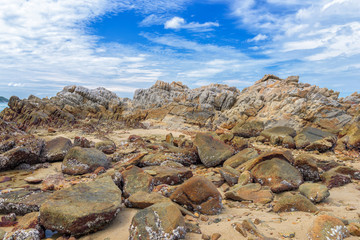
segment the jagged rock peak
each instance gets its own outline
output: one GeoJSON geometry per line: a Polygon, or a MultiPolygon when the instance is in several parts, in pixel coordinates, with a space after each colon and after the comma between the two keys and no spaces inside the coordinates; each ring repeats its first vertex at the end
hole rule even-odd
{"type": "Polygon", "coordinates": [[[257,84],[269,81],[283,81],[287,83],[298,83],[299,81],[299,76],[290,76],[285,79],[282,79],[277,76],[276,76],[272,74],[265,74],[264,77],[256,82],[254,83],[257,84]]]}
{"type": "Polygon", "coordinates": [[[160,89],[168,91],[174,90],[177,91],[183,91],[189,89],[189,87],[185,85],[181,82],[180,81],[176,82],[174,81],[171,83],[169,83],[159,80],[150,88],[155,89],[160,89]]]}

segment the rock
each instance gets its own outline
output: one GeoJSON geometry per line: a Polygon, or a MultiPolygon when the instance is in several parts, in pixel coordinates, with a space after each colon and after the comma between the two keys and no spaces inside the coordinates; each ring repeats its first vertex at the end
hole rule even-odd
{"type": "Polygon", "coordinates": [[[126,170],[122,172],[123,183],[122,191],[123,189],[123,195],[127,198],[133,194],[139,191],[147,192],[151,192],[153,188],[154,184],[154,181],[152,176],[151,176],[143,170],[142,169],[135,166],[132,166],[126,170]]]}
{"type": "Polygon", "coordinates": [[[264,186],[269,186],[273,192],[277,193],[290,190],[296,189],[303,183],[303,179],[299,171],[294,167],[286,161],[278,158],[273,158],[273,159],[262,162],[258,164],[250,171],[253,176],[255,181],[259,183],[264,186]]]}
{"type": "Polygon", "coordinates": [[[213,235],[212,233],[211,240],[218,240],[221,236],[222,235],[218,233],[214,233],[213,235]]]}
{"type": "Polygon", "coordinates": [[[328,189],[325,185],[316,183],[305,183],[301,185],[300,184],[299,190],[301,194],[305,196],[313,202],[318,203],[330,196],[330,193],[328,189]]]}
{"type": "Polygon", "coordinates": [[[243,185],[241,186],[248,184],[248,183],[252,183],[253,181],[254,180],[252,174],[251,176],[251,172],[246,170],[247,171],[242,172],[239,177],[238,180],[238,185],[243,185]]]}
{"type": "Polygon", "coordinates": [[[298,135],[293,139],[295,139],[296,147],[297,149],[301,149],[305,148],[307,150],[317,150],[321,152],[324,152],[332,148],[333,146],[336,142],[336,136],[333,134],[314,128],[308,127],[299,132],[298,135]]]}
{"type": "Polygon", "coordinates": [[[87,139],[84,137],[76,136],[74,139],[74,146],[78,146],[84,148],[90,148],[91,146],[91,142],[87,139]]]}
{"type": "Polygon", "coordinates": [[[19,165],[23,163],[30,164],[35,164],[41,162],[40,155],[44,145],[44,140],[35,138],[36,137],[30,136],[23,136],[19,137],[14,140],[16,145],[17,146],[10,150],[0,154],[0,171],[14,168],[19,165]]]}
{"type": "Polygon", "coordinates": [[[229,191],[225,192],[225,198],[240,201],[251,201],[255,203],[260,203],[265,204],[271,202],[273,198],[273,195],[270,189],[262,189],[261,185],[258,183],[250,183],[246,185],[236,185],[229,189],[229,191]]]}
{"type": "Polygon", "coordinates": [[[349,235],[347,230],[343,222],[339,219],[335,217],[327,215],[321,215],[316,218],[313,223],[310,229],[309,230],[308,235],[309,239],[320,240],[341,240],[345,238],[349,235]]]}
{"type": "Polygon", "coordinates": [[[195,139],[194,143],[197,148],[200,159],[203,164],[207,167],[211,167],[216,166],[220,164],[226,160],[234,154],[234,150],[228,145],[212,137],[211,135],[202,133],[198,133],[195,138],[195,139]]]}
{"type": "Polygon", "coordinates": [[[176,185],[182,183],[193,176],[192,171],[185,168],[174,168],[163,166],[149,166],[151,167],[146,167],[142,169],[146,171],[148,170],[153,171],[154,171],[153,180],[154,185],[168,184],[169,185],[176,185]]]}
{"type": "Polygon", "coordinates": [[[320,175],[323,182],[328,188],[339,187],[347,184],[351,182],[351,176],[347,174],[343,174],[340,172],[336,171],[337,169],[338,168],[334,168],[320,175]]]}
{"type": "Polygon", "coordinates": [[[21,190],[12,191],[5,193],[1,193],[0,204],[0,214],[14,213],[18,215],[24,215],[28,213],[33,212],[39,211],[40,207],[47,199],[50,195],[50,193],[44,192],[37,190],[23,189],[19,189],[21,190]]]}
{"type": "Polygon", "coordinates": [[[101,151],[106,154],[113,154],[116,150],[116,146],[114,142],[110,141],[100,141],[102,142],[98,142],[95,144],[95,148],[99,150],[100,151],[101,151]]]}
{"type": "Polygon", "coordinates": [[[329,171],[331,171],[342,174],[347,175],[348,175],[353,179],[360,180],[360,171],[356,169],[352,168],[348,166],[338,166],[333,168],[329,171]]]}
{"type": "Polygon", "coordinates": [[[238,183],[238,179],[240,175],[240,172],[229,166],[225,166],[221,168],[220,169],[219,171],[221,175],[229,185],[230,186],[232,186],[238,183]]]}
{"type": "Polygon", "coordinates": [[[142,158],[140,160],[139,166],[152,166],[161,165],[163,162],[168,161],[173,161],[181,164],[187,166],[194,164],[198,162],[198,158],[197,153],[195,148],[181,148],[173,146],[166,144],[165,144],[161,146],[165,149],[160,152],[152,154],[149,154],[142,158]]]}
{"type": "Polygon", "coordinates": [[[37,184],[42,182],[43,180],[43,179],[32,176],[28,176],[30,177],[27,177],[23,180],[26,181],[28,183],[33,184],[37,184]]]}
{"type": "Polygon", "coordinates": [[[241,151],[249,147],[249,144],[247,139],[240,137],[236,136],[228,143],[237,151],[241,151]]]}
{"type": "Polygon", "coordinates": [[[296,131],[292,128],[284,126],[279,126],[263,130],[260,135],[265,137],[265,139],[274,145],[284,145],[286,144],[289,148],[293,146],[293,140],[292,140],[296,135],[296,131]]]}
{"type": "Polygon", "coordinates": [[[286,161],[291,164],[295,163],[294,162],[294,159],[292,153],[289,151],[272,151],[270,152],[262,153],[261,155],[255,158],[250,161],[248,161],[239,166],[238,169],[242,171],[247,170],[251,170],[258,164],[264,161],[266,161],[275,158],[281,159],[286,161]]]}
{"type": "Polygon", "coordinates": [[[296,211],[311,212],[313,213],[318,211],[317,207],[307,198],[302,195],[298,194],[293,195],[290,193],[286,194],[284,194],[275,204],[273,208],[273,211],[278,213],[279,212],[291,212],[296,211]]]}
{"type": "Polygon", "coordinates": [[[109,168],[109,162],[105,154],[98,150],[97,149],[89,148],[73,147],[67,154],[62,164],[62,172],[66,174],[73,175],[79,175],[92,172],[99,167],[109,168]]]}
{"type": "Polygon", "coordinates": [[[39,213],[37,212],[33,212],[25,215],[20,219],[18,223],[11,231],[7,233],[5,238],[3,239],[6,240],[22,240],[26,239],[33,240],[39,240],[45,237],[44,231],[41,226],[40,224],[39,217],[39,213]]]}
{"type": "Polygon", "coordinates": [[[169,201],[171,202],[171,200],[165,197],[159,193],[153,192],[150,193],[146,192],[140,191],[133,194],[127,199],[126,199],[125,203],[127,207],[130,207],[143,209],[148,207],[152,205],[160,202],[169,201]]]}
{"type": "Polygon", "coordinates": [[[102,229],[107,223],[114,219],[120,210],[121,202],[121,192],[110,177],[102,178],[86,183],[80,183],[71,187],[57,191],[40,207],[40,223],[47,229],[61,233],[79,236],[102,229]]]}
{"type": "Polygon", "coordinates": [[[65,183],[65,179],[63,175],[64,174],[55,174],[51,175],[47,175],[43,180],[41,185],[41,189],[44,191],[53,190],[59,190],[65,183]]]}
{"type": "Polygon", "coordinates": [[[348,232],[349,230],[350,235],[360,237],[360,223],[351,223],[347,226],[348,232]]]}
{"type": "Polygon", "coordinates": [[[200,176],[195,176],[184,182],[182,185],[181,185],[171,194],[170,199],[178,203],[187,207],[188,209],[200,212],[200,213],[212,215],[217,214],[221,211],[222,207],[222,199],[221,195],[217,189],[215,185],[205,178],[200,176]]]}
{"type": "Polygon", "coordinates": [[[252,148],[245,148],[245,149],[239,152],[226,160],[223,164],[225,166],[229,166],[233,168],[236,168],[247,161],[255,158],[258,157],[258,154],[256,150],[252,148]]]}
{"type": "Polygon", "coordinates": [[[167,239],[181,239],[185,238],[186,233],[185,222],[183,217],[180,211],[173,203],[168,202],[158,203],[139,211],[133,218],[129,230],[130,235],[128,240],[138,240],[167,239]]]}
{"type": "Polygon", "coordinates": [[[180,163],[169,160],[165,161],[160,164],[160,166],[174,168],[183,168],[184,166],[180,163]]]}
{"type": "Polygon", "coordinates": [[[259,136],[262,131],[264,130],[264,126],[263,122],[257,121],[252,121],[250,122],[240,123],[234,127],[231,131],[235,136],[245,137],[246,138],[255,137],[259,136]]]}
{"type": "Polygon", "coordinates": [[[41,154],[41,158],[45,159],[44,160],[49,162],[62,161],[65,157],[69,150],[72,146],[72,144],[71,140],[63,137],[57,137],[45,143],[45,146],[41,154]]]}
{"type": "Polygon", "coordinates": [[[259,239],[270,240],[275,240],[272,238],[270,238],[263,235],[254,224],[250,219],[246,219],[245,221],[244,219],[241,225],[244,230],[251,234],[255,236],[259,239]]]}
{"type": "Polygon", "coordinates": [[[321,180],[318,168],[316,159],[310,155],[306,154],[300,154],[302,155],[298,155],[295,160],[294,165],[300,172],[302,174],[304,181],[312,181],[316,182],[321,180]]]}

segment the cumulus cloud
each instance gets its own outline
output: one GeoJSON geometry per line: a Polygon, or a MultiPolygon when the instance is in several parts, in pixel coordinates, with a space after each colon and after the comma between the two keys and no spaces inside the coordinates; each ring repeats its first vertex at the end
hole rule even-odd
{"type": "Polygon", "coordinates": [[[220,26],[219,23],[215,22],[207,22],[203,23],[193,22],[187,23],[185,19],[180,17],[174,17],[165,22],[164,27],[166,29],[173,29],[177,30],[182,29],[187,29],[193,31],[201,32],[210,31],[214,30],[213,27],[218,27],[220,26]]]}

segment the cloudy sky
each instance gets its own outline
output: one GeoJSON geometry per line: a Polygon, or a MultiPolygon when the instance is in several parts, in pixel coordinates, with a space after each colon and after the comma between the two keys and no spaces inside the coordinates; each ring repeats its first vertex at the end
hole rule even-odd
{"type": "Polygon", "coordinates": [[[0,95],[8,97],[14,94],[23,98],[31,94],[41,97],[53,96],[66,85],[81,85],[92,88],[103,86],[123,97],[132,97],[134,89],[150,87],[156,80],[173,81],[181,81],[192,88],[211,83],[224,83],[241,89],[250,85],[267,73],[271,73],[284,78],[290,75],[300,75],[301,81],[341,91],[344,96],[360,89],[360,4],[358,0],[179,0],[1,0],[0,9],[0,95]]]}

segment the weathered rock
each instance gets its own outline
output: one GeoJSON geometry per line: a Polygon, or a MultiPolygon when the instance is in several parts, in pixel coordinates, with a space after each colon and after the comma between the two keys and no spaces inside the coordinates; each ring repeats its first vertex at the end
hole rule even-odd
{"type": "Polygon", "coordinates": [[[318,168],[316,159],[310,155],[306,154],[300,154],[302,155],[298,155],[295,159],[294,166],[299,170],[303,177],[304,181],[312,181],[316,182],[321,180],[318,168]]]}
{"type": "Polygon", "coordinates": [[[200,159],[203,164],[207,167],[211,167],[216,166],[220,164],[226,160],[234,154],[234,150],[228,145],[219,140],[215,139],[211,135],[202,133],[198,133],[196,136],[194,143],[197,148],[200,159]]]}
{"type": "Polygon", "coordinates": [[[42,239],[45,235],[43,230],[40,224],[39,217],[39,213],[37,212],[33,212],[27,214],[20,219],[18,223],[11,231],[7,233],[5,238],[3,239],[6,240],[38,240],[42,239]]]}
{"type": "Polygon", "coordinates": [[[166,184],[171,185],[175,185],[179,184],[192,177],[193,175],[191,170],[184,168],[174,168],[162,166],[149,166],[151,167],[146,167],[142,169],[146,172],[147,170],[152,171],[156,174],[152,174],[153,178],[153,181],[154,185],[166,184]]]}
{"type": "Polygon", "coordinates": [[[154,192],[149,193],[147,192],[140,191],[133,194],[127,199],[126,199],[125,203],[127,207],[139,208],[141,209],[146,208],[152,205],[161,202],[168,201],[172,202],[171,201],[170,199],[163,196],[162,194],[154,192]]]}
{"type": "Polygon", "coordinates": [[[300,184],[299,190],[301,194],[305,196],[313,202],[318,203],[330,196],[330,193],[328,189],[325,185],[316,183],[305,183],[301,185],[300,184]]]}
{"type": "Polygon", "coordinates": [[[73,175],[83,174],[87,173],[92,172],[99,167],[109,168],[109,162],[105,154],[98,150],[97,149],[89,148],[73,147],[67,154],[62,164],[62,172],[66,174],[73,175]]]}
{"type": "Polygon", "coordinates": [[[39,211],[40,207],[47,199],[50,195],[50,193],[44,192],[37,190],[22,189],[15,191],[11,191],[7,193],[2,193],[0,200],[0,214],[16,213],[18,215],[24,215],[28,213],[33,212],[39,211]]]}
{"type": "Polygon", "coordinates": [[[217,189],[215,185],[205,178],[200,176],[195,176],[184,182],[182,185],[181,185],[171,194],[170,199],[186,207],[191,210],[197,211],[201,213],[210,215],[217,214],[221,211],[222,207],[222,200],[221,195],[217,189]]]}
{"type": "Polygon", "coordinates": [[[321,215],[316,218],[313,223],[311,228],[309,230],[308,235],[309,239],[320,240],[341,240],[345,238],[349,235],[348,231],[343,222],[339,219],[335,217],[327,215],[321,215]]]}
{"type": "Polygon", "coordinates": [[[305,196],[298,194],[292,195],[294,194],[288,193],[288,194],[284,194],[276,203],[273,208],[274,213],[275,212],[289,212],[296,211],[311,212],[313,213],[318,211],[317,207],[307,198],[305,196]]]}
{"type": "Polygon", "coordinates": [[[348,232],[349,230],[350,235],[360,237],[360,223],[351,223],[347,226],[348,232]]]}
{"type": "Polygon", "coordinates": [[[98,179],[92,182],[84,183],[80,183],[71,187],[56,192],[40,207],[40,219],[41,223],[45,228],[62,233],[78,236],[86,234],[90,232],[94,232],[102,228],[116,216],[120,210],[121,200],[121,192],[110,177],[98,179]]]}
{"type": "Polygon", "coordinates": [[[253,176],[255,181],[260,183],[261,185],[270,187],[272,191],[276,193],[285,191],[290,190],[296,189],[303,183],[303,179],[300,173],[296,168],[291,165],[286,161],[277,158],[273,158],[273,159],[265,161],[258,164],[250,171],[253,176]]]}
{"type": "Polygon", "coordinates": [[[238,180],[238,185],[245,185],[253,182],[253,180],[254,180],[252,175],[251,172],[246,170],[247,171],[242,172],[239,177],[238,180]]]}
{"type": "Polygon", "coordinates": [[[28,135],[18,137],[14,140],[16,146],[10,150],[4,153],[0,154],[0,171],[14,168],[19,165],[23,163],[30,164],[35,164],[41,162],[40,155],[44,145],[44,140],[35,138],[35,137],[28,135]]]}
{"type": "Polygon", "coordinates": [[[123,189],[123,194],[126,198],[135,193],[139,191],[150,192],[152,191],[154,185],[154,181],[152,177],[142,169],[135,166],[131,166],[131,167],[123,172],[122,171],[123,183],[122,191],[123,189]]]}
{"type": "Polygon", "coordinates": [[[163,162],[168,161],[173,161],[181,164],[187,166],[197,163],[199,159],[195,148],[181,148],[169,145],[170,144],[165,144],[161,146],[165,148],[160,152],[152,154],[149,154],[144,157],[140,159],[140,161],[139,165],[142,166],[152,166],[161,165],[163,162]]]}
{"type": "Polygon", "coordinates": [[[229,166],[233,168],[236,168],[247,161],[255,158],[258,157],[258,154],[256,150],[252,148],[245,148],[245,149],[239,152],[226,160],[223,164],[225,166],[229,166]]]}
{"type": "Polygon", "coordinates": [[[139,211],[133,218],[129,230],[130,235],[128,240],[136,240],[169,239],[173,239],[173,240],[185,238],[186,233],[185,222],[183,217],[180,211],[173,203],[167,202],[158,203],[139,211]]]}
{"type": "Polygon", "coordinates": [[[345,185],[351,182],[351,175],[352,171],[348,172],[347,170],[350,170],[346,167],[338,166],[338,167],[330,169],[330,170],[322,174],[321,173],[321,178],[325,185],[329,188],[337,187],[345,185]]]}
{"type": "Polygon", "coordinates": [[[332,148],[336,142],[336,136],[333,134],[314,128],[308,127],[299,132],[298,134],[295,138],[296,147],[297,149],[301,149],[305,148],[307,150],[317,150],[321,152],[324,152],[332,148]]]}
{"type": "Polygon", "coordinates": [[[232,186],[238,183],[238,179],[240,175],[240,172],[229,166],[223,166],[219,171],[221,175],[229,185],[230,186],[232,186]]]}
{"type": "Polygon", "coordinates": [[[84,137],[76,136],[74,139],[74,146],[76,146],[84,148],[90,148],[92,144],[88,139],[84,137]]]}
{"type": "Polygon", "coordinates": [[[249,144],[247,139],[237,136],[236,136],[228,143],[237,151],[241,151],[249,147],[249,144]]]}
{"type": "Polygon", "coordinates": [[[292,147],[292,143],[291,139],[296,136],[296,132],[293,128],[282,126],[272,127],[274,128],[265,129],[265,130],[261,132],[261,136],[264,136],[268,142],[269,140],[271,144],[276,145],[280,145],[284,144],[289,145],[286,147],[292,147]]]}
{"type": "Polygon", "coordinates": [[[72,146],[72,144],[71,140],[63,137],[57,137],[45,143],[45,146],[41,154],[41,158],[45,159],[44,160],[49,162],[62,161],[72,146]]]}
{"type": "Polygon", "coordinates": [[[236,185],[229,189],[229,191],[225,192],[225,198],[240,201],[251,201],[255,203],[260,203],[265,204],[271,202],[273,198],[273,195],[270,189],[265,189],[258,183],[250,183],[246,185],[236,185]]]}
{"type": "Polygon", "coordinates": [[[262,131],[264,130],[264,126],[263,122],[257,121],[252,121],[250,122],[240,123],[237,125],[232,129],[232,133],[236,136],[244,137],[247,138],[259,136],[262,131]]]}
{"type": "Polygon", "coordinates": [[[95,144],[95,148],[101,151],[106,154],[111,154],[115,152],[116,150],[116,146],[114,142],[110,141],[100,141],[102,142],[98,142],[95,144]]]}

